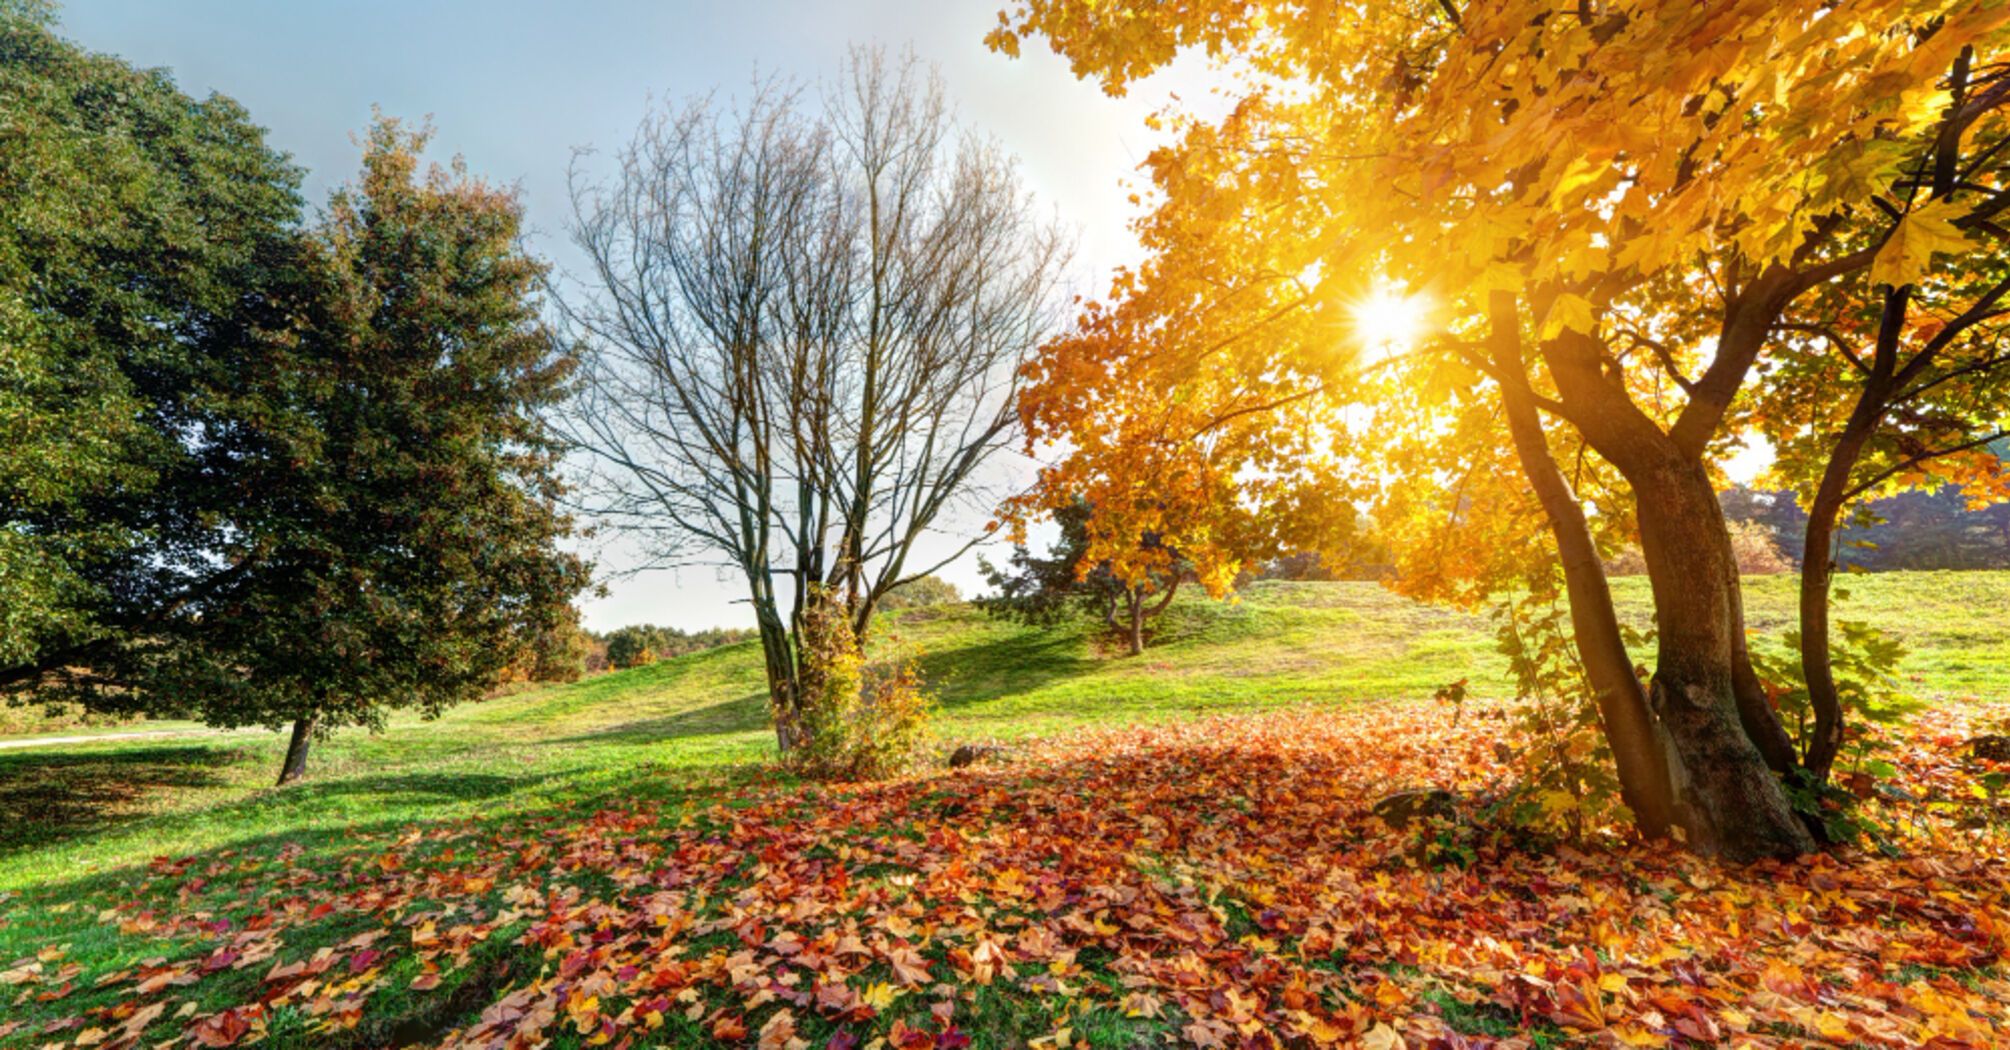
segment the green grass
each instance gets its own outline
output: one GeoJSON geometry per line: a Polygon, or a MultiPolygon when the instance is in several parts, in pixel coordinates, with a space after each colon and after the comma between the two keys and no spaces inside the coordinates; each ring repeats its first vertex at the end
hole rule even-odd
{"type": "MultiPolygon", "coordinates": [[[[540,687],[456,709],[433,722],[399,717],[380,735],[347,730],[315,746],[306,783],[271,788],[284,744],[277,733],[193,734],[0,751],[0,966],[58,940],[102,970],[166,952],[167,941],[125,935],[93,920],[90,903],[142,893],[150,858],[268,856],[286,845],[303,871],[330,866],[415,824],[448,835],[475,822],[486,828],[567,818],[611,803],[715,801],[735,786],[774,776],[758,650],[744,643],[562,686],[540,687]]],[[[1126,657],[1088,623],[1042,630],[992,620],[966,607],[913,610],[883,618],[875,642],[881,655],[912,654],[938,699],[937,743],[1043,735],[1097,723],[1177,719],[1218,711],[1427,698],[1440,685],[1464,677],[1481,696],[1506,692],[1505,671],[1486,616],[1417,605],[1373,585],[1265,583],[1230,604],[1183,598],[1157,625],[1153,645],[1142,657],[1126,657]]],[[[1903,669],[1920,696],[2002,699],[2010,690],[2010,573],[1930,573],[1851,578],[1838,618],[1873,621],[1904,639],[1912,652],[1903,669]]],[[[1792,626],[1794,580],[1776,577],[1747,581],[1748,619],[1763,638],[1792,626]]],[[[447,991],[383,1004],[387,1015],[418,1024],[427,1011],[479,1009],[484,988],[472,986],[458,999],[447,991]]],[[[1124,1046],[1152,1035],[1133,1019],[1086,1014],[1074,1022],[1092,1045],[1124,1046]]],[[[1018,1015],[1033,1004],[1000,998],[977,1005],[978,1019],[1001,1033],[1053,1024],[1053,1018],[1018,1015]]],[[[1644,578],[1615,581],[1622,614],[1645,628],[1650,604],[1644,578]]],[[[1447,1003],[1455,1027],[1489,1034],[1501,1019],[1447,1003]]],[[[507,954],[466,969],[457,979],[507,983],[507,954]]],[[[221,1004],[243,991],[227,980],[204,992],[221,1004]]],[[[293,1017],[274,1018],[271,1039],[287,1046],[293,1017]]],[[[164,728],[150,723],[83,732],[164,728]]]]}
{"type": "MultiPolygon", "coordinates": [[[[750,776],[772,755],[757,650],[745,643],[566,685],[538,688],[459,708],[432,722],[400,717],[381,735],[347,730],[314,748],[309,782],[278,791],[269,787],[284,744],[277,734],[189,735],[0,751],[0,891],[262,837],[323,835],[353,826],[537,809],[563,801],[650,795],[750,776]]],[[[1159,720],[1221,710],[1427,697],[1441,684],[1466,677],[1481,696],[1505,692],[1505,672],[1486,616],[1415,604],[1369,583],[1263,583],[1229,604],[1185,598],[1158,621],[1153,645],[1141,658],[1124,656],[1087,623],[1040,631],[990,619],[966,607],[915,610],[882,619],[877,646],[916,655],[940,704],[934,732],[945,742],[1048,734],[1096,722],[1159,720]]],[[[1905,672],[1919,695],[1998,699],[2010,693],[2010,573],[1910,573],[1850,578],[1838,616],[1877,623],[1908,642],[1905,672]]],[[[1791,576],[1747,580],[1748,619],[1763,639],[1792,626],[1794,603],[1791,576]]],[[[1644,578],[1615,581],[1622,614],[1645,628],[1650,605],[1644,578]]]]}

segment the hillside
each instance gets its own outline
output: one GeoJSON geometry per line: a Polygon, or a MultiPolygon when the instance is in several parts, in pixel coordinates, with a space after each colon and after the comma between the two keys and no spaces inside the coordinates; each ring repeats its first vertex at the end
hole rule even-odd
{"type": "MultiPolygon", "coordinates": [[[[771,750],[756,651],[746,643],[459,708],[433,723],[401,718],[380,735],[347,730],[315,748],[310,782],[286,791],[269,790],[282,742],[266,733],[166,737],[0,752],[0,888],[234,840],[254,825],[262,834],[325,833],[358,820],[389,822],[637,791],[659,794],[719,778],[745,778],[771,750]]],[[[1153,647],[1140,659],[1118,656],[1087,625],[1043,631],[995,621],[963,606],[890,615],[877,644],[917,654],[941,704],[935,732],[945,741],[1033,736],[1110,720],[1153,721],[1212,711],[1425,699],[1442,683],[1467,677],[1481,696],[1508,689],[1485,617],[1417,605],[1367,583],[1260,583],[1233,604],[1184,599],[1164,619],[1153,647]]],[[[1852,580],[1845,616],[1879,622],[1908,641],[1911,686],[1922,695],[2000,699],[2010,692],[2010,573],[1885,574],[1852,580]]],[[[1791,622],[1791,578],[1749,580],[1750,619],[1763,638],[1791,622]]],[[[1623,606],[1638,620],[1646,615],[1644,579],[1617,580],[1623,606]]]]}
{"type": "MultiPolygon", "coordinates": [[[[1085,627],[1038,632],[956,606],[890,617],[880,647],[918,655],[940,697],[940,741],[1039,736],[1006,765],[831,791],[774,776],[756,652],[745,644],[463,707],[434,722],[399,721],[378,735],[348,731],[317,747],[307,783],[271,789],[281,741],[263,733],[121,740],[0,752],[0,953],[36,994],[23,1029],[0,1017],[0,1047],[65,1024],[198,1024],[218,1044],[256,1038],[273,1047],[499,1038],[520,1008],[575,1047],[594,1026],[661,1028],[649,1042],[694,1046],[789,1034],[836,1040],[853,1023],[898,1045],[1020,1046],[1036,1031],[1115,1050],[1258,1023],[1306,1032],[1320,1046],[1399,1026],[1408,1037],[1534,1035],[1534,1045],[1564,1046],[1599,1028],[1647,1039],[1679,1015],[1689,1031],[1828,1032],[1838,1021],[1780,975],[1862,965],[1854,950],[1808,958],[1801,940],[1757,915],[1797,911],[1816,889],[1840,903],[1826,914],[1881,970],[1846,1022],[1922,1039],[1921,1010],[1959,1001],[1966,1011],[1930,1021],[1961,1039],[1994,1023],[1995,978],[1958,982],[1961,946],[1930,910],[1892,918],[1880,902],[1909,862],[1868,859],[1735,877],[1741,907],[1705,937],[1723,989],[1765,978],[1784,997],[1769,1014],[1740,1013],[1727,990],[1692,999],[1679,966],[1598,972],[1567,894],[1554,915],[1523,917],[1559,936],[1529,941],[1509,921],[1468,961],[1472,916],[1496,914],[1498,900],[1550,900],[1557,879],[1600,880],[1644,953],[1673,937],[1698,945],[1697,904],[1668,903],[1708,882],[1682,853],[1627,847],[1595,870],[1563,867],[1545,852],[1497,852],[1455,881],[1402,859],[1413,845],[1369,814],[1372,801],[1405,784],[1498,782],[1499,726],[1416,701],[1463,676],[1483,695],[1504,689],[1483,618],[1413,605],[1367,584],[1263,584],[1235,604],[1181,603],[1145,658],[1117,657],[1085,627]],[[1342,935],[1342,923],[1409,924],[1423,939],[1400,958],[1359,946],[1309,967],[1296,949],[1342,935]],[[1230,998],[1194,998],[1185,972],[1150,931],[1175,916],[1218,964],[1230,998]],[[981,931],[957,901],[1029,899],[1063,909],[1004,943],[981,931]],[[1504,968],[1601,988],[1588,1003],[1475,977],[1504,968]],[[675,881],[700,925],[656,912],[633,863],[675,881]],[[746,968],[824,958],[813,1001],[746,968]],[[1326,990],[1318,1021],[1255,982],[1260,971],[1326,990]],[[587,922],[607,924],[612,954],[547,955],[587,922]],[[838,964],[858,908],[871,960],[838,964]],[[923,1001],[933,980],[983,986],[957,1003],[923,1001]],[[639,972],[696,1000],[618,991],[639,972]],[[1330,887],[1373,882],[1392,890],[1332,897],[1330,887]],[[1403,902],[1463,900],[1442,918],[1403,902]],[[579,988],[601,987],[610,1012],[600,1013],[579,988]],[[1118,921],[1125,900],[1160,910],[1118,921]],[[599,967],[581,987],[568,975],[575,963],[599,967]],[[1266,911],[1235,888],[1264,884],[1266,911]],[[311,975],[339,962],[323,992],[311,975]]],[[[2010,659],[2010,574],[1916,575],[1857,580],[1850,608],[1908,638],[1916,691],[1999,701],[2010,659]]],[[[1953,702],[1921,723],[1905,782],[1929,802],[1902,818],[1912,849],[1931,850],[1992,820],[1952,750],[1995,711],[1953,702]]],[[[1999,922],[2000,891],[1988,862],[1948,858],[1930,896],[1979,922],[1999,922]]],[[[1791,613],[1790,579],[1751,582],[1754,625],[1775,632],[1791,613]]],[[[1646,608],[1640,580],[1618,582],[1634,616],[1646,608]]]]}

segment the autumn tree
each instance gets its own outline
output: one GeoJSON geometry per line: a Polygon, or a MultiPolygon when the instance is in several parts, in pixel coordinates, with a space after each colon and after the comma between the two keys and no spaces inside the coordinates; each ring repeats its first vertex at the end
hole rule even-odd
{"type": "Polygon", "coordinates": [[[992,592],[975,603],[992,615],[1036,626],[1051,626],[1078,612],[1095,617],[1111,633],[1123,638],[1132,656],[1141,654],[1146,646],[1146,622],[1167,610],[1183,584],[1193,579],[1194,566],[1154,534],[1138,538],[1138,550],[1129,554],[1123,577],[1108,558],[1098,558],[1090,551],[1108,549],[1109,543],[1096,544],[1089,535],[1093,511],[1087,500],[1077,498],[1055,510],[1051,517],[1059,532],[1044,555],[1034,553],[1023,541],[1016,543],[1003,568],[980,558],[980,568],[992,592]]]}
{"type": "Polygon", "coordinates": [[[992,146],[958,131],[936,78],[909,61],[856,52],[814,114],[792,93],[770,84],[732,114],[703,101],[663,112],[644,123],[609,183],[576,185],[577,236],[591,269],[568,311],[587,350],[584,392],[570,416],[572,435],[594,467],[590,486],[604,519],[640,538],[655,565],[721,564],[744,579],[760,633],[779,745],[794,746],[807,651],[800,643],[806,603],[813,591],[841,604],[854,638],[864,640],[882,597],[961,553],[924,554],[923,538],[970,495],[985,463],[1013,439],[1015,369],[1049,324],[1060,245],[1035,218],[1011,163],[992,146]]]}
{"type": "MultiPolygon", "coordinates": [[[[1386,473],[1377,514],[1411,539],[1435,531],[1416,516],[1459,524],[1477,547],[1446,571],[1473,595],[1499,589],[1546,547],[1562,570],[1580,662],[1590,680],[1629,806],[1650,834],[1676,824],[1696,847],[1737,859],[1797,854],[1814,843],[1782,784],[1801,764],[1750,666],[1735,559],[1716,495],[1715,459],[1741,426],[1740,405],[1769,382],[1785,323],[1836,280],[1867,271],[1886,288],[1918,282],[1938,249],[1993,255],[1993,192],[1945,201],[1908,187],[1947,140],[1976,142],[1982,159],[2002,127],[2004,11],[1896,0],[1837,8],[1817,1],[1740,7],[1658,3],[1461,5],[1417,2],[1354,8],[1288,2],[1187,4],[1031,0],[1006,15],[991,42],[1009,51],[1035,33],[1115,92],[1191,47],[1236,58],[1246,92],[1221,122],[1186,121],[1177,140],[1148,161],[1160,201],[1138,228],[1154,257],[1119,283],[1112,308],[1134,332],[1178,330],[1176,354],[1153,339],[1131,339],[1092,366],[1074,365],[1076,399],[1108,414],[1135,410],[1117,392],[1144,385],[1161,401],[1219,385],[1221,372],[1341,394],[1345,446],[1386,473]],[[1348,308],[1379,280],[1436,304],[1435,333],[1403,354],[1370,354],[1341,340],[1348,308]],[[1639,684],[1600,561],[1626,534],[1637,533],[1656,601],[1656,654],[1650,687],[1639,684]],[[1858,234],[1881,214],[1884,236],[1858,234]]],[[[1980,187],[2001,185],[1989,161],[1975,172],[1980,187]]],[[[1233,400],[1213,398],[1215,416],[1239,418],[1233,400]]]]}

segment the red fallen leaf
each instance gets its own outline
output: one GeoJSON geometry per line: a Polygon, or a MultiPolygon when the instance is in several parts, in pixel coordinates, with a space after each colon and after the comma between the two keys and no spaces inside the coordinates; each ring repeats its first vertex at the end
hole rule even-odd
{"type": "Polygon", "coordinates": [[[384,953],[375,949],[365,949],[355,953],[349,960],[349,972],[354,973],[359,973],[370,968],[373,964],[383,957],[384,953]]]}
{"type": "Polygon", "coordinates": [[[194,1041],[206,1047],[221,1048],[233,1045],[250,1030],[250,1021],[237,1009],[230,1009],[201,1018],[190,1027],[189,1034],[194,1041]]]}
{"type": "Polygon", "coordinates": [[[242,955],[238,952],[227,948],[217,950],[205,959],[200,967],[200,971],[205,974],[217,972],[230,966],[242,955]]]}
{"type": "MultiPolygon", "coordinates": [[[[859,1039],[848,1030],[841,1029],[830,1036],[825,1045],[825,1050],[856,1050],[859,1046],[859,1039]]],[[[0,1035],[5,1035],[3,1031],[0,1035]]]]}
{"type": "Polygon", "coordinates": [[[714,1019],[710,1034],[715,1039],[727,1042],[740,1042],[747,1038],[748,1031],[743,1017],[737,1014],[723,1013],[714,1019]]]}
{"type": "Polygon", "coordinates": [[[939,1050],[963,1050],[971,1045],[972,1040],[967,1034],[953,1026],[949,1026],[936,1036],[935,1045],[939,1050]]]}
{"type": "Polygon", "coordinates": [[[904,1021],[896,1019],[891,1027],[886,1038],[888,1045],[896,1050],[933,1050],[935,1043],[935,1037],[925,1029],[911,1028],[904,1021]]]}

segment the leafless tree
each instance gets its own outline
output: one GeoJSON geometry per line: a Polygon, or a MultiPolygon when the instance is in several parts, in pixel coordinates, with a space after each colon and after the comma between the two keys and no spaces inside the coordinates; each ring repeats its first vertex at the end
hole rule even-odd
{"type": "Polygon", "coordinates": [[[1062,247],[1055,229],[1037,221],[1011,161],[991,145],[958,130],[934,72],[875,51],[855,51],[814,113],[796,92],[769,83],[731,112],[699,100],[646,119],[607,183],[574,179],[575,237],[591,262],[590,274],[562,298],[585,349],[582,388],[567,420],[607,522],[641,537],[656,564],[724,563],[744,575],[759,627],[780,743],[791,747],[804,666],[796,629],[813,591],[843,602],[862,640],[882,595],[962,554],[917,565],[916,544],[957,504],[975,499],[974,481],[989,457],[1013,440],[1017,366],[1053,320],[1062,247]]]}

